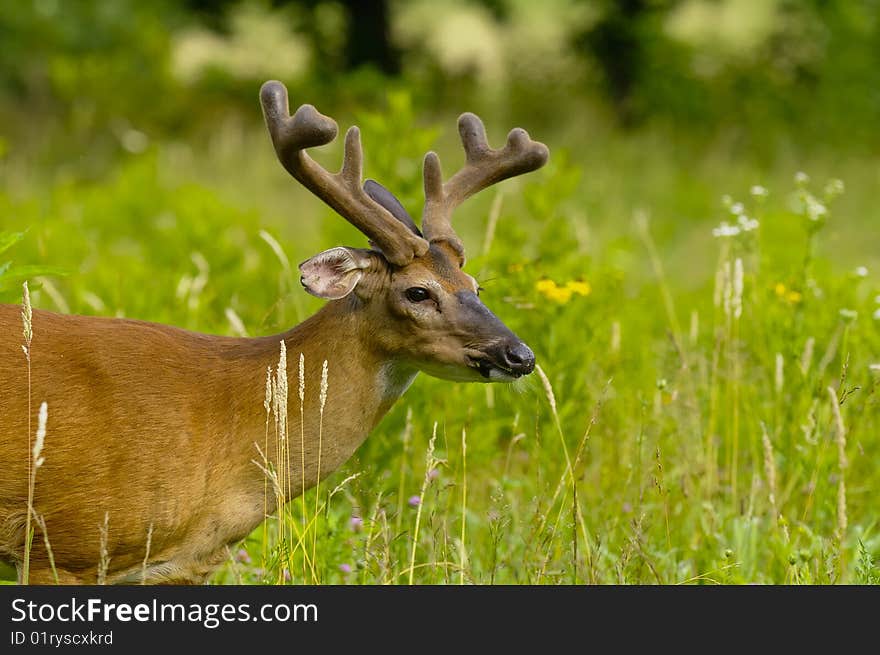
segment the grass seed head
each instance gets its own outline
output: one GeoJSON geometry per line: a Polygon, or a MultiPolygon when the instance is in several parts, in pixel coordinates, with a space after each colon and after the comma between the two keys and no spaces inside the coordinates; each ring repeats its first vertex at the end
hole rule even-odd
{"type": "Polygon", "coordinates": [[[322,367],[322,372],[319,397],[320,401],[320,411],[323,413],[327,398],[328,380],[328,361],[324,360],[322,367]]]}
{"type": "Polygon", "coordinates": [[[48,411],[47,404],[44,400],[40,406],[38,416],[38,426],[32,452],[33,456],[34,467],[39,468],[42,464],[44,460],[41,456],[45,441],[48,411]]]}
{"type": "Polygon", "coordinates": [[[32,310],[28,285],[27,280],[23,284],[22,318],[23,324],[23,334],[25,342],[25,353],[27,354],[33,337],[32,322],[32,310]]]}
{"type": "Polygon", "coordinates": [[[304,355],[301,351],[299,359],[298,376],[299,387],[298,388],[298,394],[301,405],[304,401],[305,382],[304,363],[304,355]]]}

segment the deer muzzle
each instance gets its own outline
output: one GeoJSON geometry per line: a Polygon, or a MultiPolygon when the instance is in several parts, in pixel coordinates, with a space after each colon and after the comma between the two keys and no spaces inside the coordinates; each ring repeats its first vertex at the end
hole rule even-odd
{"type": "Polygon", "coordinates": [[[458,295],[463,313],[473,333],[480,336],[480,341],[488,345],[479,348],[478,353],[469,354],[470,365],[477,370],[484,378],[494,381],[509,381],[529,374],[535,369],[535,356],[532,350],[496,317],[479,299],[474,293],[461,291],[458,295]]]}

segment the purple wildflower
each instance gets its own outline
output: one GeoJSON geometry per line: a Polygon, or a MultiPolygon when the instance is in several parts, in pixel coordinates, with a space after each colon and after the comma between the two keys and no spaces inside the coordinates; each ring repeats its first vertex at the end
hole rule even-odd
{"type": "Polygon", "coordinates": [[[420,496],[416,495],[412,495],[408,500],[408,504],[412,507],[417,507],[421,504],[421,500],[420,496]]]}

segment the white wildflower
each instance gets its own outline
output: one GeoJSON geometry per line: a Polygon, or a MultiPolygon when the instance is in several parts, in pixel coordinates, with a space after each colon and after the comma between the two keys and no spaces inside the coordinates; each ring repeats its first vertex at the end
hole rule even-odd
{"type": "Polygon", "coordinates": [[[812,221],[818,221],[827,216],[828,212],[827,207],[822,203],[817,200],[811,195],[807,195],[805,200],[806,204],[806,210],[808,218],[812,221]]]}
{"type": "Polygon", "coordinates": [[[759,223],[757,219],[750,218],[744,214],[738,216],[737,222],[742,231],[745,232],[753,231],[759,227],[759,223]]]}
{"type": "Polygon", "coordinates": [[[867,267],[863,266],[858,266],[854,271],[855,276],[860,277],[867,277],[868,273],[868,271],[867,267]]]}
{"type": "Polygon", "coordinates": [[[733,214],[739,216],[744,214],[745,209],[743,203],[737,202],[730,206],[729,211],[733,214]]]}
{"type": "Polygon", "coordinates": [[[764,187],[760,185],[753,185],[750,189],[750,193],[753,197],[760,198],[765,198],[769,195],[769,191],[764,187]]]}
{"type": "Polygon", "coordinates": [[[736,236],[740,233],[741,229],[735,225],[731,225],[726,222],[722,222],[719,226],[712,231],[713,236],[717,238],[724,238],[736,236]]]}
{"type": "Polygon", "coordinates": [[[800,186],[804,186],[809,182],[810,178],[806,173],[802,171],[798,171],[794,177],[794,181],[796,185],[800,186]]]}
{"type": "Polygon", "coordinates": [[[843,194],[845,190],[845,186],[843,181],[839,179],[831,179],[826,185],[824,191],[826,199],[831,199],[843,194]]]}

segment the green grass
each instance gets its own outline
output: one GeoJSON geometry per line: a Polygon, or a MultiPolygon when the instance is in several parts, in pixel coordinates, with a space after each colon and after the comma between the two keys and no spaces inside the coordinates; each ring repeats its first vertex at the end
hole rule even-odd
{"type": "MultiPolygon", "coordinates": [[[[504,185],[497,230],[488,252],[484,238],[493,190],[466,204],[455,217],[471,253],[467,270],[482,282],[485,302],[534,349],[551,388],[534,375],[513,387],[456,384],[421,376],[347,465],[302,502],[290,503],[284,521],[313,520],[305,544],[315,567],[303,575],[301,552],[279,543],[277,520],[254,532],[213,580],[218,583],[279,581],[337,583],[876,583],[880,535],[875,490],[880,487],[878,393],[880,353],[878,256],[875,162],[785,159],[765,167],[734,158],[721,148],[687,156],[651,133],[624,138],[534,135],[551,146],[552,162],[544,171],[504,185]],[[832,175],[848,184],[822,225],[811,222],[798,207],[808,188],[818,198],[832,175]],[[761,227],[733,238],[713,238],[711,229],[734,218],[720,200],[725,193],[742,202],[761,227]],[[558,286],[586,280],[590,294],[548,292],[547,278],[558,286]],[[743,265],[741,312],[737,318],[732,280],[738,258],[743,265]],[[800,187],[791,180],[802,166],[816,181],[800,187]],[[840,440],[831,395],[838,399],[846,444],[840,440]],[[756,182],[770,189],[762,203],[748,193],[756,182]]],[[[227,124],[206,144],[160,143],[87,182],[62,171],[31,176],[27,158],[7,157],[0,192],[0,230],[28,233],[5,254],[19,262],[67,269],[32,292],[34,306],[86,314],[125,315],[213,333],[233,334],[226,310],[232,308],[251,335],[268,334],[299,322],[321,305],[302,291],[259,231],[275,236],[292,265],[334,244],[363,245],[363,238],[284,175],[259,127],[227,124]]],[[[363,119],[367,173],[398,191],[411,210],[419,208],[419,159],[437,132],[419,129],[405,105],[393,122],[363,119]]],[[[461,160],[448,129],[438,143],[447,172],[461,160]]]]}

